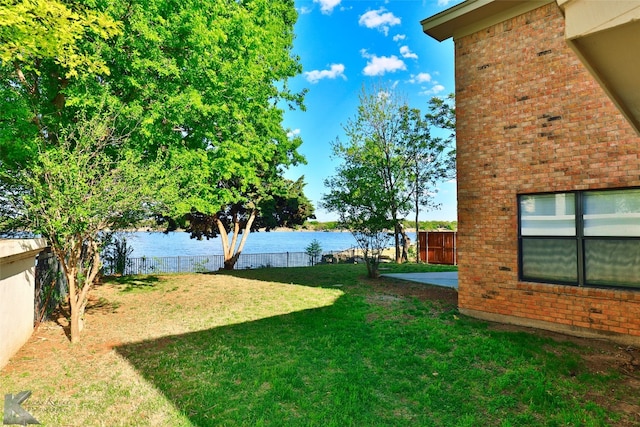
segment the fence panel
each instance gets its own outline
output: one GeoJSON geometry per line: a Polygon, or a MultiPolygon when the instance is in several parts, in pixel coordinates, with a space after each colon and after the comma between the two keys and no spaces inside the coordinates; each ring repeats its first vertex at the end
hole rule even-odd
{"type": "Polygon", "coordinates": [[[421,260],[433,264],[438,264],[457,265],[457,232],[420,232],[419,237],[420,254],[421,260]]]}
{"type": "MultiPolygon", "coordinates": [[[[219,271],[224,265],[224,257],[220,255],[210,255],[206,256],[153,257],[128,258],[123,275],[173,273],[191,273],[219,271]]],[[[283,253],[241,254],[235,265],[235,269],[249,269],[275,267],[299,267],[312,265],[312,258],[304,252],[287,252],[283,253]]],[[[103,274],[108,275],[116,274],[116,266],[105,263],[103,267],[103,274]]]]}
{"type": "Polygon", "coordinates": [[[68,293],[67,283],[60,264],[49,247],[39,253],[36,259],[35,282],[35,319],[37,323],[47,319],[48,317],[68,293]]]}

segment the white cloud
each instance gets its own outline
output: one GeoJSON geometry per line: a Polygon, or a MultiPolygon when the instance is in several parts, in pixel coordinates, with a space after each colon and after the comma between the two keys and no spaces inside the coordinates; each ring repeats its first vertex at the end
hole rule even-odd
{"type": "Polygon", "coordinates": [[[452,0],[438,0],[437,5],[442,7],[447,6],[454,1],[452,0]]]}
{"type": "Polygon", "coordinates": [[[287,133],[287,137],[290,138],[296,137],[296,136],[300,135],[301,131],[298,127],[297,129],[291,130],[287,133]]]}
{"type": "Polygon", "coordinates": [[[385,8],[380,8],[380,9],[367,12],[360,17],[359,24],[368,28],[377,29],[387,35],[390,27],[401,23],[401,19],[397,17],[391,12],[387,12],[385,8]]]}
{"type": "Polygon", "coordinates": [[[334,8],[340,4],[342,0],[313,0],[314,3],[319,3],[321,6],[321,12],[324,14],[331,14],[334,8]]]}
{"type": "Polygon", "coordinates": [[[404,62],[396,56],[392,55],[389,57],[381,56],[379,57],[375,55],[369,54],[366,50],[362,50],[361,53],[363,57],[368,59],[367,65],[363,70],[363,74],[370,76],[378,76],[383,75],[388,72],[394,72],[400,70],[406,70],[406,66],[404,62]]]}
{"type": "Polygon", "coordinates": [[[400,52],[403,57],[406,58],[418,59],[418,55],[412,52],[411,51],[408,46],[404,46],[400,47],[400,52]]]}
{"type": "Polygon", "coordinates": [[[423,88],[423,90],[419,92],[419,95],[432,96],[436,95],[441,92],[445,90],[445,87],[439,84],[435,84],[430,88],[423,88]]]}
{"type": "Polygon", "coordinates": [[[342,64],[331,64],[330,69],[324,70],[314,70],[304,73],[308,81],[314,84],[323,79],[334,79],[340,77],[346,80],[346,76],[344,74],[345,66],[342,64]]]}
{"type": "Polygon", "coordinates": [[[411,83],[415,83],[419,84],[431,82],[432,78],[430,74],[425,72],[416,75],[412,75],[410,80],[408,81],[411,83]]]}
{"type": "Polygon", "coordinates": [[[300,15],[303,15],[311,13],[312,9],[308,7],[304,6],[303,6],[298,9],[297,10],[300,15]]]}
{"type": "Polygon", "coordinates": [[[406,35],[402,34],[398,34],[393,37],[393,41],[397,42],[406,39],[406,35]]]}

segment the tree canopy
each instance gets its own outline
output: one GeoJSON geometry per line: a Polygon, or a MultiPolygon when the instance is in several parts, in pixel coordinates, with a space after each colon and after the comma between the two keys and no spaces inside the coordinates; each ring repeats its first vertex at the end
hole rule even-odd
{"type": "MultiPolygon", "coordinates": [[[[300,60],[292,54],[293,26],[297,18],[292,0],[195,1],[155,0],[100,0],[81,2],[70,0],[0,0],[0,187],[4,192],[0,221],[1,230],[27,229],[47,237],[60,261],[68,264],[67,281],[90,287],[99,263],[97,237],[102,229],[132,226],[143,210],[177,218],[193,212],[209,215],[278,198],[288,186],[281,176],[285,168],[304,160],[297,151],[302,140],[290,137],[282,125],[283,108],[303,108],[303,94],[290,91],[286,81],[301,72],[300,60]]],[[[80,319],[87,293],[71,291],[79,297],[77,309],[72,306],[72,319],[80,319]]],[[[286,208],[279,202],[270,202],[274,208],[286,208]]]]}
{"type": "MultiPolygon", "coordinates": [[[[357,114],[344,125],[346,141],[337,140],[333,145],[334,155],[342,161],[336,169],[336,174],[324,182],[330,193],[323,196],[322,204],[327,210],[338,213],[344,226],[354,231],[363,232],[369,242],[384,242],[381,238],[373,237],[390,230],[394,231],[397,262],[401,260],[399,235],[404,233],[401,222],[412,209],[412,202],[417,193],[416,203],[420,206],[428,206],[429,200],[426,183],[433,184],[453,173],[455,151],[451,147],[452,139],[434,138],[431,133],[432,119],[422,115],[419,109],[412,108],[389,88],[374,87],[368,91],[363,87],[357,114]]],[[[435,118],[441,118],[441,114],[432,110],[435,118]]]]}

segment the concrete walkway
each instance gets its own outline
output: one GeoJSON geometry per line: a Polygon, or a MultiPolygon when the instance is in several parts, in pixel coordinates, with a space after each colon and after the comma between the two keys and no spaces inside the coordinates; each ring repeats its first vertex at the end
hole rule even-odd
{"type": "Polygon", "coordinates": [[[458,272],[454,271],[455,272],[443,272],[421,273],[395,273],[381,274],[381,276],[416,282],[427,284],[453,288],[458,289],[458,272]]]}

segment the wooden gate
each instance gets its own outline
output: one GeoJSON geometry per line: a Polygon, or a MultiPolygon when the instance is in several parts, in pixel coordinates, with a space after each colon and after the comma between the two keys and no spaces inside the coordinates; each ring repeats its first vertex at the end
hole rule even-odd
{"type": "Polygon", "coordinates": [[[418,236],[420,252],[420,261],[432,264],[436,264],[457,265],[457,256],[456,252],[457,244],[457,232],[419,232],[418,236]]]}

